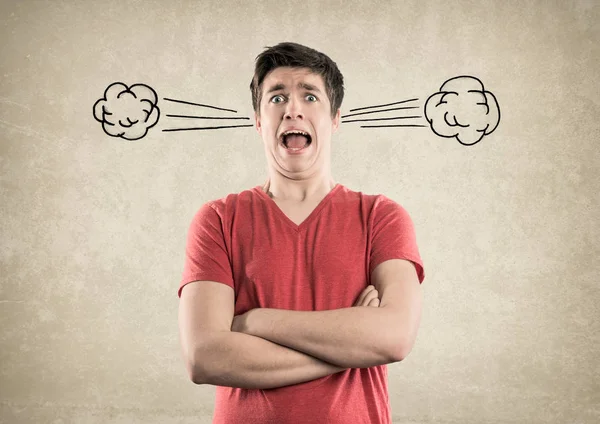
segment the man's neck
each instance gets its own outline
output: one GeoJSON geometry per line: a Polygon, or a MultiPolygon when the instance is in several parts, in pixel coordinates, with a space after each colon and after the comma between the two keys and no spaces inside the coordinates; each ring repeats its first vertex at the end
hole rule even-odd
{"type": "Polygon", "coordinates": [[[331,176],[314,182],[286,180],[285,182],[273,182],[270,177],[262,187],[263,191],[269,195],[274,200],[293,203],[301,203],[317,199],[322,199],[335,187],[336,183],[331,176]]]}

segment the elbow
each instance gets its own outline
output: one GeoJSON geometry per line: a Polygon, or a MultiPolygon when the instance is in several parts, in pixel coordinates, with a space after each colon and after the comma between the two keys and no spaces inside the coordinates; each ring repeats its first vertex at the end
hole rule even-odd
{"type": "Polygon", "coordinates": [[[190,379],[194,384],[199,385],[208,384],[208,382],[203,376],[193,375],[190,378],[190,379]]]}
{"type": "Polygon", "coordinates": [[[393,351],[391,355],[391,361],[389,362],[398,362],[402,361],[407,357],[410,352],[411,349],[407,348],[404,346],[399,346],[401,347],[396,347],[393,351]]]}
{"type": "Polygon", "coordinates": [[[191,343],[186,355],[186,366],[188,377],[193,383],[198,385],[205,384],[214,385],[216,380],[220,378],[225,371],[226,373],[226,367],[223,361],[223,349],[218,347],[226,343],[226,338],[231,332],[217,332],[219,333],[209,334],[193,343],[191,343]]]}
{"type": "Polygon", "coordinates": [[[203,370],[201,366],[196,365],[189,368],[188,371],[188,375],[191,382],[197,385],[213,384],[210,375],[203,370]]]}
{"type": "Polygon", "coordinates": [[[193,383],[197,385],[206,384],[207,380],[204,374],[200,372],[192,366],[188,366],[188,374],[189,378],[193,383]]]}
{"type": "Polygon", "coordinates": [[[400,362],[407,358],[412,350],[416,340],[417,334],[417,328],[415,327],[403,329],[402,331],[396,331],[387,335],[388,344],[387,345],[389,348],[388,352],[391,356],[392,362],[400,362]]]}
{"type": "Polygon", "coordinates": [[[199,385],[204,384],[208,384],[208,377],[203,365],[206,361],[203,361],[203,356],[201,350],[197,348],[191,350],[190,354],[186,357],[186,369],[188,377],[193,383],[199,385]]]}
{"type": "Polygon", "coordinates": [[[401,338],[395,342],[390,350],[390,356],[391,362],[399,362],[404,360],[409,354],[412,350],[413,345],[415,341],[408,339],[401,338]]]}
{"type": "Polygon", "coordinates": [[[206,378],[204,374],[197,365],[194,360],[188,360],[186,367],[187,371],[188,377],[193,383],[198,385],[201,384],[205,384],[206,378]]]}

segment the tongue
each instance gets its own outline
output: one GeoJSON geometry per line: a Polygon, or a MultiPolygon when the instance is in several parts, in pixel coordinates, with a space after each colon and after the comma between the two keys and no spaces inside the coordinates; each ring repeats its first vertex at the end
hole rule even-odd
{"type": "Polygon", "coordinates": [[[305,146],[308,142],[308,138],[302,135],[297,134],[293,134],[286,137],[286,143],[288,148],[301,148],[305,146]]]}

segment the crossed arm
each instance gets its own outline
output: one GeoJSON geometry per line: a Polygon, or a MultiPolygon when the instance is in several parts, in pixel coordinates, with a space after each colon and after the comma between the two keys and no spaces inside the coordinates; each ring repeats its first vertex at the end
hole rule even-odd
{"type": "MultiPolygon", "coordinates": [[[[350,368],[363,368],[400,361],[409,353],[415,340],[420,320],[422,295],[414,265],[406,260],[392,259],[382,263],[373,272],[371,279],[375,290],[368,288],[362,293],[353,307],[326,311],[307,312],[262,308],[253,309],[244,314],[227,319],[227,312],[220,315],[214,310],[223,306],[214,306],[199,297],[192,300],[192,290],[184,300],[184,288],[180,310],[180,331],[184,357],[190,377],[195,383],[248,388],[273,388],[312,380],[350,368]]],[[[230,289],[222,285],[221,290],[230,289]]]]}

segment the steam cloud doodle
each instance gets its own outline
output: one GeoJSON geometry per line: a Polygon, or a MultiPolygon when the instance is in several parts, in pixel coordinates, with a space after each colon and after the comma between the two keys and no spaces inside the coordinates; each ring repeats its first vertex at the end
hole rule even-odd
{"type": "MultiPolygon", "coordinates": [[[[430,96],[427,100],[424,107],[425,118],[433,132],[440,137],[454,138],[463,145],[468,146],[478,143],[483,137],[492,133],[500,123],[500,110],[495,96],[490,92],[485,90],[482,82],[477,78],[470,76],[458,76],[445,81],[438,92],[430,96]]],[[[345,118],[394,111],[420,109],[420,106],[407,106],[411,103],[419,100],[418,97],[391,103],[353,109],[349,112],[362,111],[341,116],[345,118]],[[382,108],[403,104],[403,106],[377,110],[364,110],[382,108]]],[[[424,118],[420,115],[391,116],[390,117],[349,119],[342,121],[343,123],[404,120],[402,124],[381,124],[361,125],[360,128],[420,127],[428,127],[414,120],[424,118]]]]}
{"type": "MultiPolygon", "coordinates": [[[[144,84],[135,84],[130,87],[120,82],[114,82],[107,87],[103,97],[94,104],[93,111],[94,118],[101,123],[105,133],[110,136],[122,138],[128,140],[139,140],[147,134],[148,130],[157,124],[160,114],[158,103],[158,97],[154,89],[144,84]]],[[[249,121],[250,117],[233,117],[182,115],[176,115],[168,114],[167,117],[192,119],[209,119],[214,120],[245,119],[249,121]]],[[[195,130],[206,130],[241,127],[250,127],[254,125],[233,125],[225,126],[216,126],[163,129],[164,132],[195,130]]],[[[237,113],[235,110],[169,98],[164,98],[166,101],[200,107],[210,108],[223,111],[237,113]]]]}
{"type": "Polygon", "coordinates": [[[136,140],[144,137],[149,129],[158,123],[160,113],[157,103],[158,99],[155,91],[149,86],[142,84],[135,84],[128,88],[124,83],[116,82],[107,87],[103,98],[95,102],[93,110],[95,119],[101,123],[105,133],[111,136],[123,138],[129,140],[136,140]]]}
{"type": "Polygon", "coordinates": [[[446,81],[441,87],[439,92],[429,97],[425,105],[425,115],[433,131],[438,135],[444,137],[455,137],[462,145],[472,145],[477,143],[485,136],[493,132],[497,127],[500,121],[500,110],[495,97],[491,92],[485,91],[483,84],[479,79],[469,76],[459,76],[446,81]]]}
{"type": "MultiPolygon", "coordinates": [[[[438,92],[428,97],[423,108],[426,122],[422,122],[423,116],[413,112],[421,107],[415,104],[419,99],[413,98],[385,104],[350,109],[350,114],[342,115],[343,123],[368,122],[368,125],[360,125],[360,128],[429,127],[438,137],[455,138],[461,145],[470,146],[476,144],[498,127],[500,120],[500,110],[495,96],[484,88],[483,84],[478,78],[471,76],[457,76],[444,82],[438,92]],[[394,116],[364,118],[364,115],[379,114],[392,111],[394,116]],[[376,121],[398,121],[395,123],[384,123],[376,121]],[[405,115],[398,111],[412,111],[405,115]]],[[[94,118],[101,123],[105,134],[129,140],[139,140],[147,134],[148,130],[157,124],[160,114],[157,94],[152,88],[144,84],[135,84],[130,87],[120,82],[115,82],[107,87],[103,97],[94,104],[93,110],[94,118]]],[[[229,128],[253,127],[253,124],[235,125],[223,125],[216,124],[206,126],[180,127],[163,129],[162,132],[228,129],[229,128]]],[[[248,120],[249,117],[214,116],[203,116],[184,114],[166,114],[171,118],[193,120],[248,120]]],[[[169,98],[162,98],[166,101],[196,107],[208,108],[228,113],[237,113],[236,110],[169,98]]]]}

